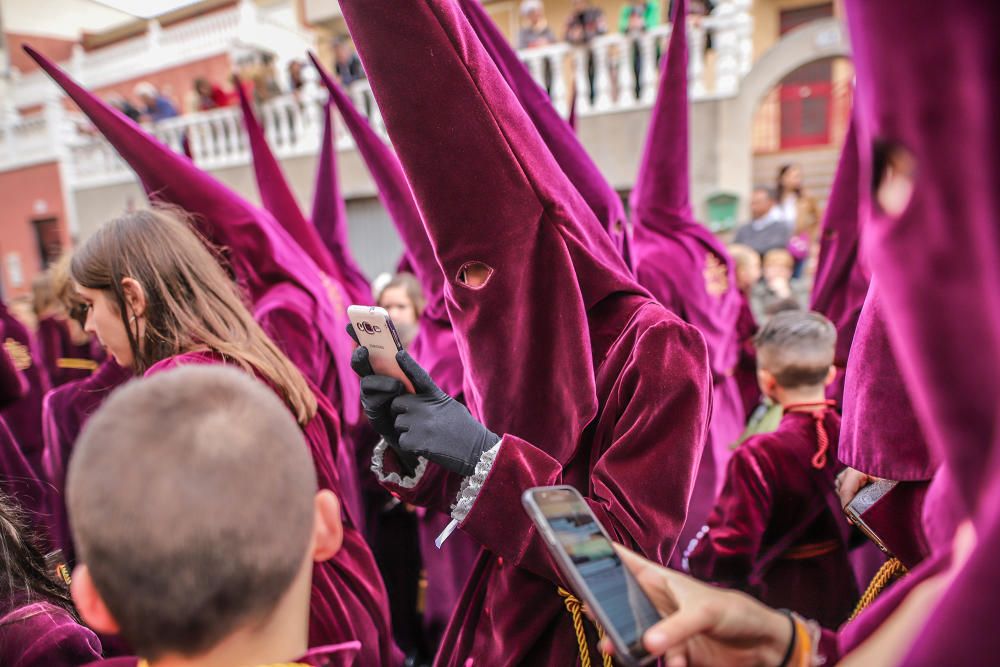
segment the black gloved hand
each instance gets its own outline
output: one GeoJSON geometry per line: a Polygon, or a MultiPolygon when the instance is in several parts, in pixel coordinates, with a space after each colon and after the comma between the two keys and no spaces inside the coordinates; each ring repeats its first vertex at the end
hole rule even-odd
{"type": "MultiPolygon", "coordinates": [[[[360,377],[361,399],[363,411],[374,429],[396,453],[405,475],[412,476],[418,464],[417,458],[400,450],[394,424],[395,418],[390,409],[393,399],[406,392],[403,385],[398,379],[375,374],[370,364],[367,348],[360,346],[352,353],[351,368],[360,377]]],[[[348,325],[347,329],[352,338],[358,342],[352,326],[348,325]]]]}
{"type": "Polygon", "coordinates": [[[406,351],[401,351],[396,354],[397,361],[414,386],[415,394],[406,393],[398,396],[392,402],[391,410],[394,415],[399,447],[404,452],[424,457],[448,469],[464,476],[472,475],[482,454],[501,439],[473,418],[466,407],[442,391],[433,381],[424,369],[416,363],[406,351]]]}

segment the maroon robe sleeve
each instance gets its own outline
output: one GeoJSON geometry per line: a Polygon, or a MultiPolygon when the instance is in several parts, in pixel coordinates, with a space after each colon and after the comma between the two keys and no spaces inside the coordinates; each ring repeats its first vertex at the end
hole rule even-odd
{"type": "Polygon", "coordinates": [[[774,500],[772,492],[773,486],[767,479],[773,476],[773,471],[766,460],[756,456],[754,450],[747,443],[735,452],[728,465],[726,479],[720,495],[697,544],[686,558],[689,572],[698,579],[719,583],[731,588],[746,589],[761,549],[762,539],[768,524],[774,500]]]}
{"type": "Polygon", "coordinates": [[[35,603],[15,610],[0,620],[0,663],[5,667],[77,667],[101,658],[101,645],[97,637],[92,631],[78,623],[64,610],[47,603],[35,603]]]}
{"type": "MultiPolygon", "coordinates": [[[[653,325],[640,336],[629,361],[622,370],[618,395],[627,397],[608,437],[609,443],[594,464],[586,501],[614,539],[661,563],[667,562],[684,521],[695,467],[691,443],[701,441],[707,416],[707,394],[692,378],[708,375],[704,344],[694,328],[677,326],[672,320],[653,325]],[[674,460],[665,460],[664,454],[676,454],[674,460]]],[[[536,445],[508,434],[503,437],[493,464],[461,527],[487,549],[513,564],[560,583],[562,576],[554,569],[548,550],[527,514],[520,510],[521,493],[530,487],[563,484],[563,465],[536,445]]],[[[414,490],[396,484],[388,487],[405,500],[418,499],[439,508],[454,501],[454,477],[442,476],[428,464],[428,471],[414,490]]]]}

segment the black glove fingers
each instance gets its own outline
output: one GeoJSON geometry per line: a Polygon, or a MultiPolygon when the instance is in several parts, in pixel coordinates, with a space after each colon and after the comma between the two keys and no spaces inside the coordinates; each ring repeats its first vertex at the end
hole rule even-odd
{"type": "Polygon", "coordinates": [[[364,378],[375,374],[370,364],[368,349],[362,346],[357,348],[353,351],[350,364],[352,369],[359,377],[364,378]]]}
{"type": "Polygon", "coordinates": [[[370,396],[389,395],[391,399],[403,393],[404,389],[403,383],[394,378],[378,375],[363,376],[360,383],[362,395],[366,397],[370,396]]]}
{"type": "Polygon", "coordinates": [[[409,354],[406,350],[401,350],[396,353],[396,358],[397,362],[404,373],[410,380],[417,394],[438,394],[442,393],[427,372],[409,354]]]}
{"type": "Polygon", "coordinates": [[[346,326],[346,332],[352,339],[356,344],[360,345],[355,329],[353,324],[349,322],[346,326]]]}

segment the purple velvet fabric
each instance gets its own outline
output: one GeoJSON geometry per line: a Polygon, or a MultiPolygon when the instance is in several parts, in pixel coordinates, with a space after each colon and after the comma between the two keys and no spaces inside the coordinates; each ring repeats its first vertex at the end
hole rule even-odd
{"type": "Polygon", "coordinates": [[[869,145],[862,145],[862,155],[871,163],[874,143],[904,146],[914,159],[913,196],[903,212],[896,217],[877,211],[865,233],[866,253],[880,280],[890,338],[926,438],[949,463],[968,510],[973,512],[993,470],[984,463],[991,444],[986,437],[998,431],[1000,386],[1000,296],[1000,238],[996,223],[1000,213],[1000,155],[995,112],[1000,106],[997,64],[1000,60],[1000,44],[994,37],[1000,9],[995,3],[965,1],[944,5],[930,1],[870,3],[854,0],[846,3],[857,72],[858,99],[869,126],[869,145]]]}
{"type": "Polygon", "coordinates": [[[932,478],[939,464],[939,458],[928,446],[910,399],[886,327],[886,319],[891,315],[885,311],[880,280],[873,279],[859,318],[847,366],[843,412],[844,419],[839,448],[840,459],[844,464],[873,476],[900,481],[926,481],[932,478]]]}
{"type": "MultiPolygon", "coordinates": [[[[23,398],[29,390],[29,385],[23,373],[18,369],[13,357],[4,348],[0,353],[0,409],[4,408],[23,398]]],[[[6,341],[5,325],[2,319],[0,319],[0,342],[6,341]]]]}
{"type": "MultiPolygon", "coordinates": [[[[701,335],[657,304],[637,285],[599,221],[564,174],[459,9],[449,0],[399,3],[392,0],[342,0],[341,7],[444,274],[445,297],[466,374],[466,398],[474,414],[502,437],[496,461],[461,528],[484,546],[444,638],[437,664],[574,664],[579,652],[571,620],[555,589],[563,581],[528,516],[516,508],[525,489],[540,484],[568,483],[578,488],[615,538],[662,563],[669,557],[682,524],[711,399],[706,353],[701,335]],[[472,262],[487,268],[488,277],[483,285],[466,284],[462,270],[472,262]]],[[[449,513],[461,480],[431,464],[416,489],[391,488],[406,501],[449,513]]]]}
{"type": "Polygon", "coordinates": [[[858,149],[856,131],[856,122],[852,120],[845,140],[823,220],[819,257],[812,291],[810,308],[823,314],[837,326],[837,345],[835,353],[835,363],[840,373],[826,394],[841,406],[844,400],[844,372],[861,309],[866,297],[870,275],[859,253],[860,221],[859,189],[868,185],[860,182],[858,149]]]}
{"type": "MultiPolygon", "coordinates": [[[[310,625],[310,645],[314,647],[357,640],[362,644],[357,664],[368,665],[395,665],[401,663],[401,657],[392,640],[387,601],[384,586],[371,553],[363,538],[350,508],[345,503],[342,507],[344,536],[342,548],[334,558],[316,566],[314,570],[310,625]]],[[[339,425],[336,414],[318,390],[316,396],[319,406],[318,414],[302,429],[315,464],[320,487],[332,490],[340,496],[344,495],[338,471],[338,459],[351,455],[337,446],[339,425]]],[[[186,364],[212,364],[225,363],[212,352],[194,352],[168,358],[157,363],[146,372],[147,377],[186,364]]]]}
{"type": "Polygon", "coordinates": [[[453,396],[463,394],[463,369],[445,303],[443,275],[399,160],[312,54],[313,62],[329,92],[331,101],[337,108],[376,184],[379,198],[388,213],[405,245],[410,269],[421,283],[426,301],[426,305],[420,321],[420,330],[410,348],[410,353],[430,374],[444,391],[453,396]]]}
{"type": "Polygon", "coordinates": [[[535,81],[506,38],[478,0],[459,0],[459,4],[483,45],[537,129],[543,140],[562,170],[587,203],[609,235],[627,263],[631,261],[627,254],[628,247],[627,238],[631,233],[621,197],[607,182],[578,139],[572,126],[558,114],[546,92],[535,81]]]}
{"type": "Polygon", "coordinates": [[[2,302],[0,302],[0,319],[4,326],[4,345],[9,346],[16,346],[20,352],[19,356],[25,359],[30,359],[30,365],[20,370],[28,385],[28,391],[21,399],[14,402],[0,412],[16,444],[35,476],[41,476],[41,460],[44,443],[41,431],[42,400],[50,385],[34,338],[25,325],[12,314],[2,302]]]}
{"type": "Polygon", "coordinates": [[[112,359],[108,357],[94,373],[87,378],[68,383],[49,392],[45,397],[43,405],[43,433],[45,444],[42,460],[43,478],[49,486],[48,498],[49,502],[48,529],[52,547],[62,549],[66,562],[71,563],[75,561],[75,554],[70,533],[64,496],[67,466],[73,445],[85,423],[112,391],[132,377],[131,371],[121,367],[112,359]]]}
{"type": "Polygon", "coordinates": [[[636,277],[666,307],[697,328],[705,338],[715,385],[715,394],[708,438],[682,540],[686,543],[704,522],[721,487],[732,444],[738,438],[746,421],[742,393],[735,377],[742,349],[738,325],[744,301],[737,287],[730,257],[711,231],[694,219],[689,194],[687,46],[685,30],[685,2],[676,2],[673,30],[661,66],[660,85],[631,202],[634,226],[633,253],[636,277]]]}
{"type": "Polygon", "coordinates": [[[47,519],[48,503],[46,489],[20,448],[5,420],[0,417],[0,489],[11,498],[25,511],[28,524],[42,538],[43,548],[48,542],[45,530],[48,523],[47,519]]]}
{"type": "MultiPolygon", "coordinates": [[[[237,279],[255,304],[276,286],[291,285],[300,296],[284,306],[296,316],[312,324],[322,349],[309,349],[300,354],[324,356],[332,362],[335,375],[310,373],[317,368],[327,371],[328,363],[313,363],[301,368],[321,389],[340,411],[347,425],[357,424],[360,418],[358,382],[349,365],[353,344],[344,333],[347,321],[342,290],[314,262],[268,212],[250,205],[225,186],[155,139],[122,114],[81,87],[48,59],[26,46],[25,50],[74,101],[137,174],[150,198],[180,206],[194,216],[200,232],[216,245],[225,248],[237,279]]],[[[285,349],[286,354],[295,359],[293,351],[285,349]]]]}
{"type": "Polygon", "coordinates": [[[346,207],[340,192],[337,174],[335,140],[329,102],[324,108],[324,126],[316,176],[311,216],[313,225],[337,267],[343,284],[354,304],[369,304],[372,299],[370,282],[358,265],[350,249],[347,232],[348,226],[346,207]]]}
{"type": "Polygon", "coordinates": [[[72,341],[69,325],[65,320],[54,317],[46,317],[39,320],[36,335],[39,351],[52,387],[57,387],[69,382],[85,378],[96,370],[98,363],[103,360],[104,354],[100,347],[89,342],[77,344],[72,341]],[[78,368],[68,367],[67,363],[83,366],[78,368]]]}
{"type": "MultiPolygon", "coordinates": [[[[466,658],[482,664],[577,665],[578,648],[571,620],[555,587],[567,586],[527,514],[515,510],[525,489],[539,485],[569,484],[580,490],[613,539],[663,564],[669,559],[682,525],[707,420],[711,388],[702,340],[695,330],[644,296],[605,300],[592,314],[592,357],[597,365],[597,395],[603,407],[579,443],[578,454],[564,465],[539,446],[512,435],[505,435],[490,473],[461,529],[484,546],[443,640],[438,665],[464,666],[466,658]]],[[[447,513],[459,487],[458,477],[432,465],[416,488],[389,487],[404,500],[447,513]]],[[[592,664],[601,664],[596,650],[591,651],[592,664]]]]}
{"type": "Polygon", "coordinates": [[[834,516],[817,489],[833,494],[834,477],[840,468],[835,453],[841,418],[832,410],[827,411],[823,421],[831,443],[824,468],[816,469],[811,462],[817,451],[817,426],[811,413],[795,412],[785,414],[776,432],[754,436],[745,441],[729,461],[724,487],[709,518],[706,532],[687,556],[690,572],[700,579],[749,592],[771,607],[790,609],[833,629],[845,621],[855,606],[858,595],[847,550],[845,517],[838,511],[834,516]],[[779,554],[773,551],[793,531],[799,536],[779,554]]]}
{"type": "Polygon", "coordinates": [[[861,145],[862,155],[871,164],[875,146],[903,146],[914,161],[912,198],[900,214],[874,212],[871,227],[865,230],[866,253],[878,277],[889,338],[924,435],[951,473],[965,513],[977,522],[978,542],[967,564],[952,583],[901,663],[905,665],[987,664],[1000,652],[1000,636],[995,631],[998,579],[995,558],[1000,545],[1000,478],[996,438],[1000,413],[1000,291],[1000,235],[996,224],[1000,213],[1000,155],[996,111],[1000,106],[1000,44],[995,35],[1000,16],[1000,5],[966,0],[952,3],[848,0],[846,6],[863,117],[870,123],[869,142],[861,145]]]}
{"type": "Polygon", "coordinates": [[[7,667],[78,667],[88,664],[101,657],[101,643],[94,633],[74,620],[66,610],[46,602],[35,602],[17,608],[0,618],[0,665],[7,667]]]}

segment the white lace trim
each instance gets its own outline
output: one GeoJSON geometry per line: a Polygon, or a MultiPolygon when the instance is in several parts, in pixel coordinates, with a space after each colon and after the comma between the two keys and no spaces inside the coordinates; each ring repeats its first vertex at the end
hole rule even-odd
{"type": "Polygon", "coordinates": [[[499,453],[502,441],[483,453],[475,468],[474,474],[463,479],[456,501],[452,508],[451,517],[460,524],[467,517],[480,492],[499,453]]]}
{"type": "Polygon", "coordinates": [[[373,451],[371,469],[375,473],[379,483],[390,484],[401,487],[405,489],[412,489],[420,482],[427,468],[428,460],[422,457],[418,457],[418,465],[412,477],[404,477],[396,472],[389,472],[387,475],[384,471],[384,454],[389,445],[383,438],[375,447],[373,451]]]}

